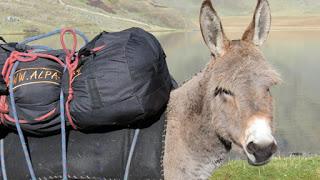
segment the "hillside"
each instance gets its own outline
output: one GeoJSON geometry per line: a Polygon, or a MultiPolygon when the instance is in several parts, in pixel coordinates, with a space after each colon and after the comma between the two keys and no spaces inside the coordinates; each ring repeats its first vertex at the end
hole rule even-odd
{"type": "MultiPolygon", "coordinates": [[[[20,34],[45,32],[56,28],[69,26],[70,27],[76,27],[81,30],[87,32],[95,32],[103,30],[114,31],[134,26],[138,26],[146,29],[150,31],[161,31],[189,29],[198,29],[198,16],[201,0],[40,0],[30,0],[26,1],[20,0],[0,0],[0,27],[1,25],[0,34],[20,34]]],[[[320,0],[270,0],[273,17],[282,16],[280,17],[296,16],[300,19],[304,16],[320,16],[320,0]]],[[[233,16],[251,16],[257,0],[212,0],[217,10],[221,16],[233,18],[235,22],[240,22],[243,18],[238,19],[233,16]]]]}
{"type": "MultiPolygon", "coordinates": [[[[298,16],[303,15],[307,16],[314,15],[320,15],[320,0],[269,0],[273,15],[278,16],[298,16]]],[[[237,16],[241,15],[244,16],[251,15],[257,1],[255,0],[211,0],[218,11],[221,15],[226,16],[237,16]]],[[[183,11],[191,13],[195,15],[198,13],[200,5],[202,0],[154,0],[183,11]]]]}
{"type": "Polygon", "coordinates": [[[51,30],[55,28],[68,26],[71,27],[76,27],[86,32],[95,32],[103,30],[114,31],[134,26],[138,26],[151,31],[163,31],[175,29],[183,29],[196,26],[189,21],[188,18],[180,13],[176,9],[158,4],[152,1],[138,0],[76,0],[32,0],[24,1],[18,0],[6,1],[0,0],[0,27],[1,25],[0,34],[15,34],[43,32],[51,30]]]}

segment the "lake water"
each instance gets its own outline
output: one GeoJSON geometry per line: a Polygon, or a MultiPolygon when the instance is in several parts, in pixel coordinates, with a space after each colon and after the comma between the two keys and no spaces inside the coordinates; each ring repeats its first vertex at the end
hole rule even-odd
{"type": "MultiPolygon", "coordinates": [[[[285,155],[295,152],[299,152],[315,154],[320,154],[320,80],[320,31],[309,31],[307,32],[271,32],[268,40],[262,48],[267,58],[282,75],[284,82],[272,90],[276,105],[275,116],[275,123],[277,140],[280,147],[280,154],[285,155]]],[[[209,60],[209,52],[202,40],[200,32],[193,32],[189,33],[180,33],[162,34],[156,35],[162,43],[167,55],[167,60],[170,71],[174,77],[180,84],[184,81],[190,79],[193,75],[201,70],[209,60]]],[[[57,37],[53,37],[39,43],[44,44],[49,44],[59,48],[59,42],[57,37]]],[[[236,39],[240,37],[241,33],[228,33],[229,39],[236,39]]],[[[11,41],[23,39],[23,36],[5,36],[11,41]]]]}

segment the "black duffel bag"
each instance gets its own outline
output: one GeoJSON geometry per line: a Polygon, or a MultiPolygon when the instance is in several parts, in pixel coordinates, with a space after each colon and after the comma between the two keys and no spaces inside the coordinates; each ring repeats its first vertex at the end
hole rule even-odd
{"type": "MultiPolygon", "coordinates": [[[[38,54],[50,57],[48,58],[39,56],[35,60],[28,62],[20,62],[13,75],[13,85],[15,104],[21,128],[27,133],[39,136],[44,136],[57,133],[60,133],[60,103],[61,81],[64,69],[63,65],[65,57],[65,54],[63,50],[53,50],[51,51],[44,51],[38,54]],[[61,62],[59,63],[51,58],[52,56],[61,62]]],[[[12,105],[10,102],[10,96],[2,96],[1,99],[5,98],[6,102],[1,101],[3,107],[3,103],[7,106],[8,112],[2,114],[2,123],[6,126],[16,130],[15,121],[13,117],[12,105]]],[[[7,60],[4,55],[0,60],[1,64],[6,61],[7,60]]],[[[22,58],[31,58],[29,57],[24,57],[21,55],[22,58]]],[[[20,53],[15,51],[12,53],[20,53]]],[[[9,84],[8,79],[6,84],[9,84]]],[[[4,67],[1,65],[1,69],[4,67]]],[[[32,54],[30,53],[25,53],[26,54],[32,54]]]]}
{"type": "Polygon", "coordinates": [[[170,91],[172,87],[171,79],[165,59],[165,54],[160,44],[154,36],[144,30],[137,28],[132,28],[119,32],[109,33],[103,32],[96,37],[79,51],[79,67],[76,73],[73,83],[74,96],[70,106],[70,112],[77,128],[82,129],[104,126],[128,126],[134,123],[144,121],[153,117],[163,110],[168,102],[170,91]]]}

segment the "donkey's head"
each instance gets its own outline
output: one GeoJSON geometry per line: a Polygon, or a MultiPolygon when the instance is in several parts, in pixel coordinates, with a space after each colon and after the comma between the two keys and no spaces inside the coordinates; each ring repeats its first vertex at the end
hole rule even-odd
{"type": "Polygon", "coordinates": [[[258,4],[256,8],[253,20],[241,39],[232,41],[228,40],[223,30],[220,19],[213,7],[210,0],[204,0],[201,8],[200,21],[201,29],[204,40],[211,52],[213,60],[208,66],[209,77],[206,95],[209,106],[208,110],[212,112],[212,123],[216,132],[221,139],[239,146],[243,149],[248,158],[250,164],[255,165],[262,165],[268,162],[271,157],[277,150],[277,145],[273,133],[272,123],[273,119],[273,104],[270,89],[273,85],[277,84],[280,80],[279,76],[266,60],[261,52],[260,47],[267,38],[270,28],[271,21],[270,10],[267,0],[258,0],[258,4]]]}

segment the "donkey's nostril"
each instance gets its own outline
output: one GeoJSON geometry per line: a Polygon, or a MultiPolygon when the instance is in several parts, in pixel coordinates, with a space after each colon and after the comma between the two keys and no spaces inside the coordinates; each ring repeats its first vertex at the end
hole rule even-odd
{"type": "Polygon", "coordinates": [[[248,153],[253,154],[259,149],[257,144],[253,143],[255,142],[251,142],[247,145],[246,149],[247,148],[248,153]]]}
{"type": "Polygon", "coordinates": [[[262,146],[253,142],[249,142],[251,143],[248,143],[247,148],[246,146],[248,153],[253,154],[254,154],[260,151],[268,152],[272,154],[274,154],[277,150],[277,146],[275,142],[273,142],[266,146],[262,146]]]}

